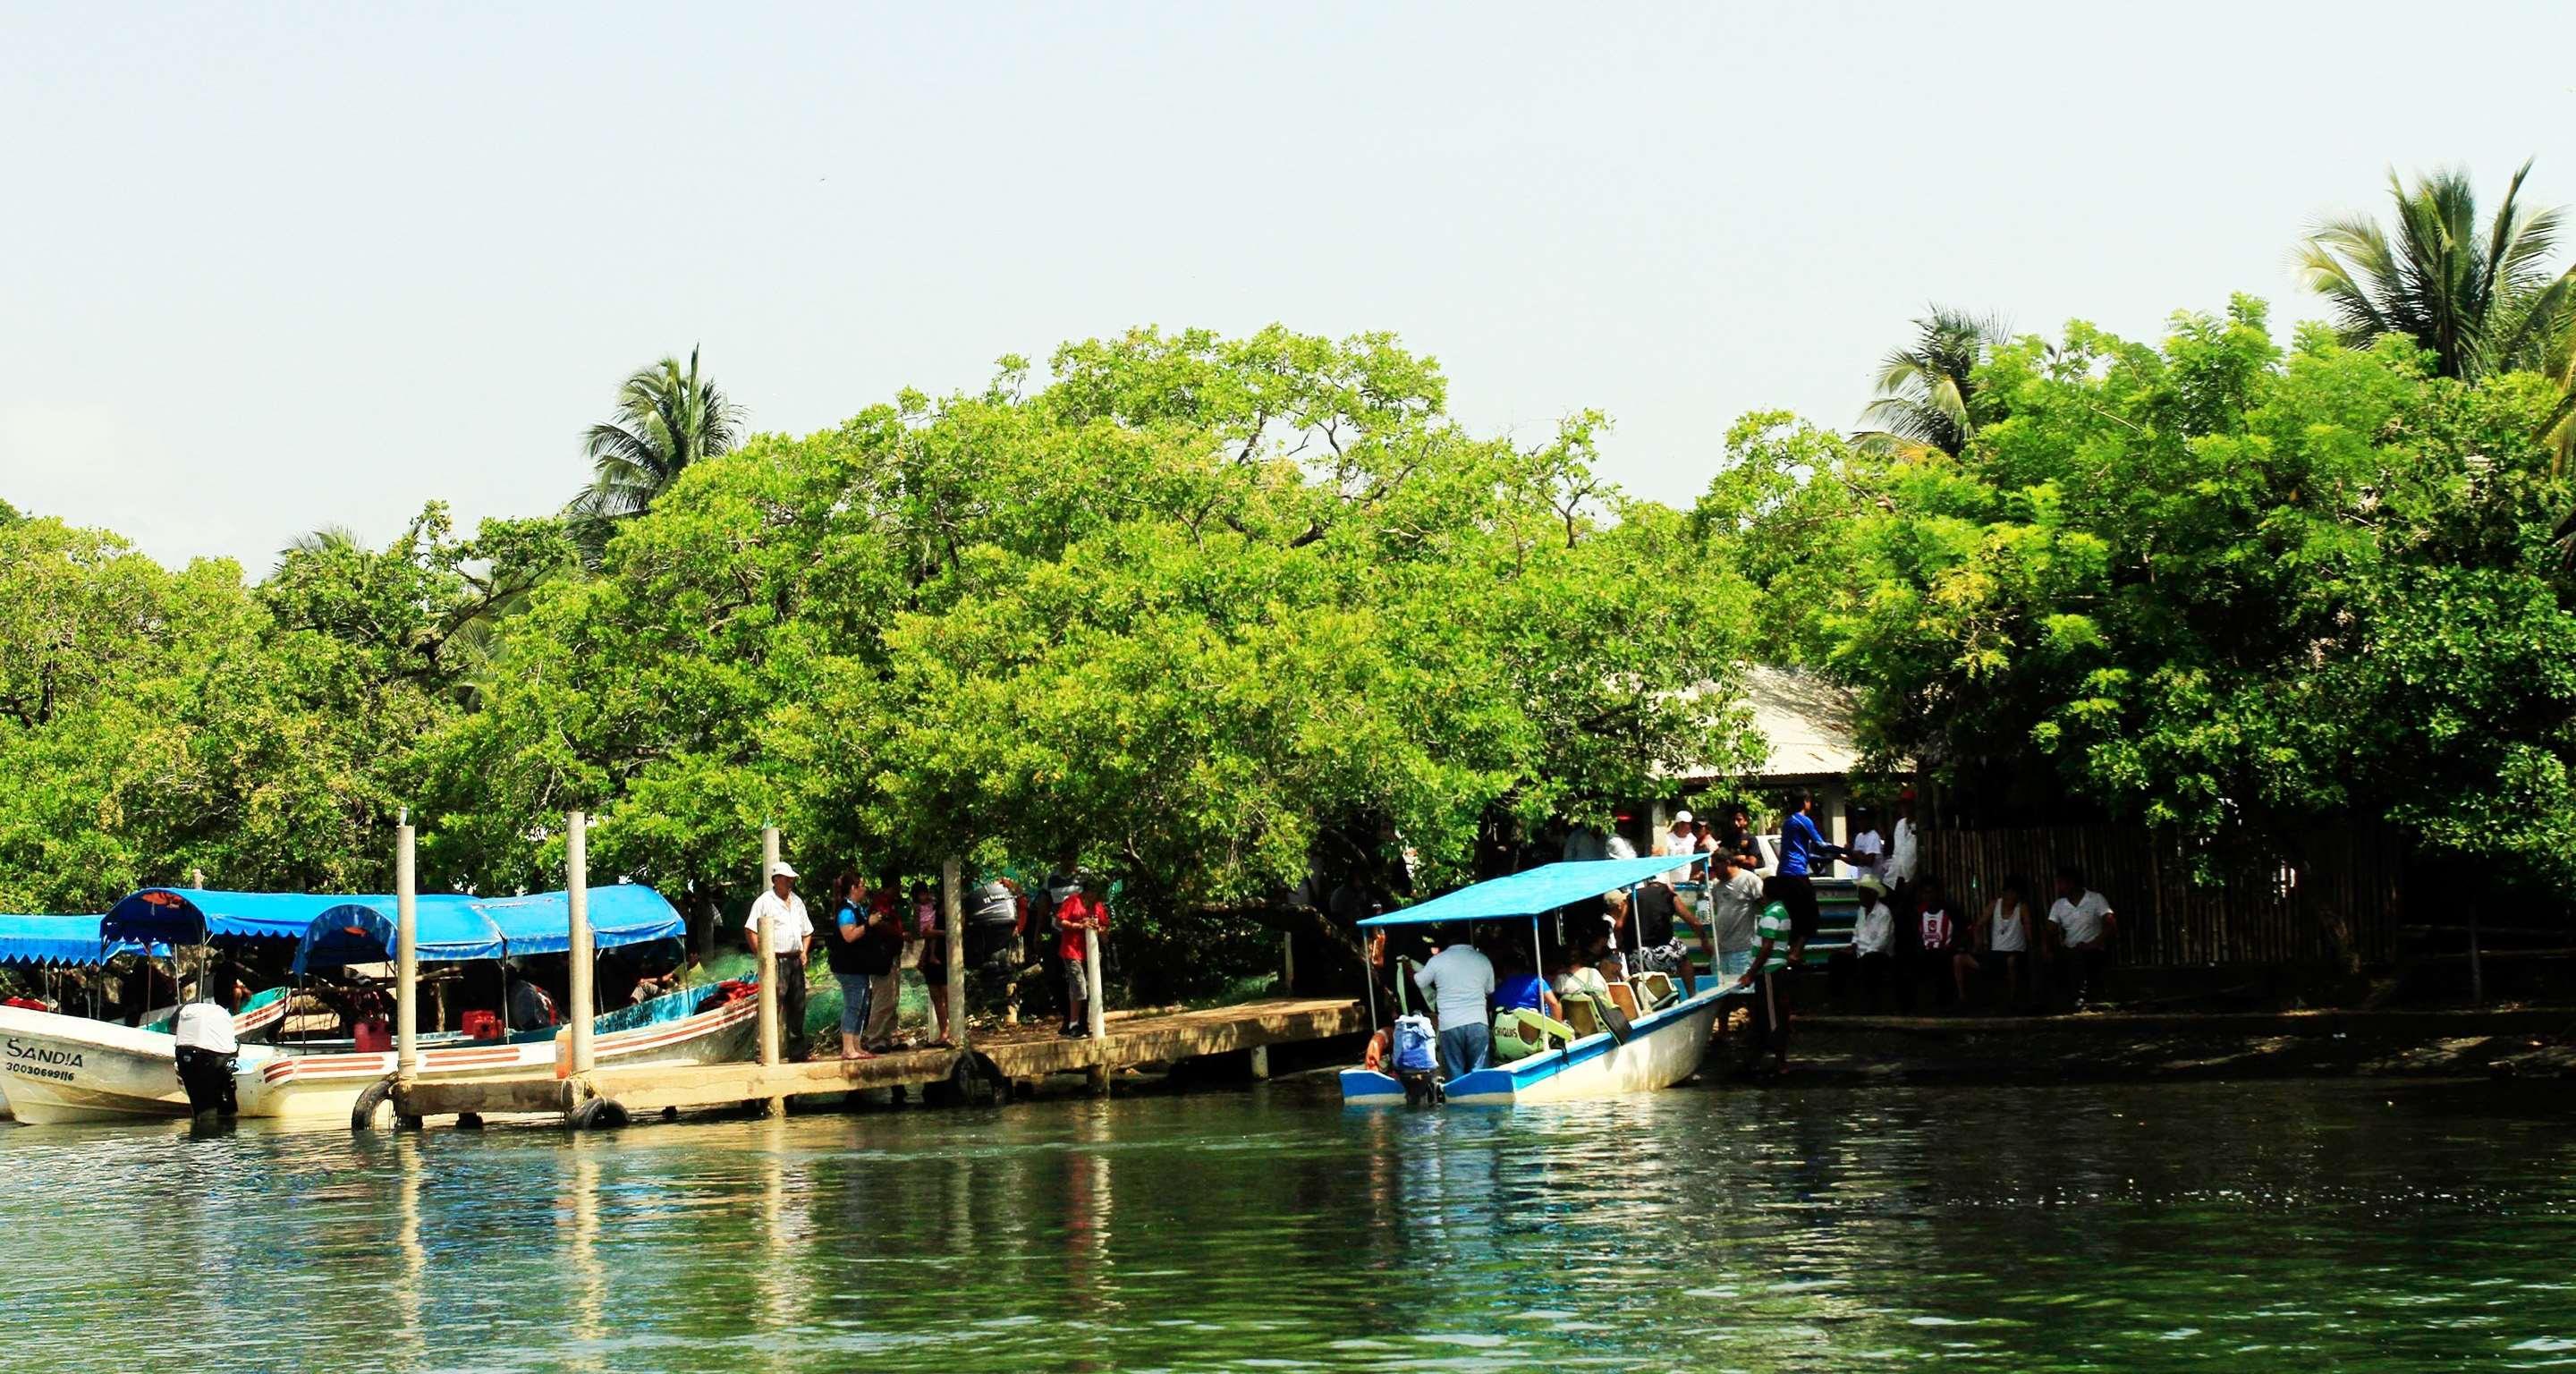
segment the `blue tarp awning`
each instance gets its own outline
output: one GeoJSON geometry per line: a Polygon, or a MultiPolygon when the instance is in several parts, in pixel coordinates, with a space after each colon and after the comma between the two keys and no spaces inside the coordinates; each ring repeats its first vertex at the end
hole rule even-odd
{"type": "Polygon", "coordinates": [[[128,940],[106,945],[101,936],[102,917],[94,915],[28,915],[0,914],[0,962],[36,965],[95,965],[114,955],[141,951],[144,947],[128,940]]]}
{"type": "Polygon", "coordinates": [[[299,939],[318,912],[348,898],[314,894],[229,892],[176,888],[146,888],[119,900],[102,919],[103,937],[175,945],[195,945],[226,937],[299,939]]]}
{"type": "MultiPolygon", "coordinates": [[[[656,890],[634,883],[590,887],[586,914],[592,931],[594,948],[605,949],[683,936],[687,927],[681,914],[656,890]]],[[[494,926],[513,956],[567,952],[570,947],[568,894],[556,892],[517,897],[476,899],[477,910],[494,926]]]]}
{"type": "MultiPolygon", "coordinates": [[[[569,951],[570,908],[566,892],[496,898],[428,894],[415,899],[415,950],[423,962],[459,962],[569,951]]],[[[339,898],[309,919],[292,966],[299,973],[391,960],[396,940],[396,902],[390,897],[339,898]]],[[[620,884],[590,888],[588,907],[594,948],[605,949],[684,935],[685,920],[657,891],[640,885],[620,884]]]]}
{"type": "Polygon", "coordinates": [[[1555,863],[1466,887],[1404,909],[1360,921],[1360,926],[1375,927],[1530,917],[1645,881],[1651,877],[1701,862],[1708,856],[1665,856],[1555,863]]]}

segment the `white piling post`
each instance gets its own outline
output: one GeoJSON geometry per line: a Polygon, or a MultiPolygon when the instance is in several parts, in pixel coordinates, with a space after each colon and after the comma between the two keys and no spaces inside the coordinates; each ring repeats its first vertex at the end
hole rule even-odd
{"type": "Polygon", "coordinates": [[[567,816],[566,847],[569,952],[570,960],[569,997],[573,1005],[569,1031],[570,1069],[575,1075],[588,1073],[594,1066],[593,1038],[595,1005],[594,986],[594,942],[589,919],[587,899],[586,814],[576,809],[567,816]]]}
{"type": "Polygon", "coordinates": [[[396,1080],[407,1086],[416,1076],[418,1065],[417,1028],[417,986],[415,832],[404,809],[397,827],[396,884],[396,1080]]]}
{"type": "Polygon", "coordinates": [[[947,988],[943,991],[947,999],[947,1024],[951,1043],[961,1052],[968,1047],[965,1013],[966,978],[961,889],[962,867],[959,857],[952,855],[943,860],[942,876],[944,931],[946,947],[947,988]]]}
{"type": "Polygon", "coordinates": [[[1107,1096],[1110,1091],[1110,1067],[1100,1044],[1105,1040],[1105,1011],[1102,994],[1103,983],[1098,928],[1087,924],[1084,929],[1085,970],[1088,1035],[1100,1057],[1088,1069],[1088,1089],[1094,1096],[1107,1096]]]}
{"type": "MultiPolygon", "coordinates": [[[[777,971],[772,949],[772,922],[763,919],[756,927],[756,970],[758,981],[758,1015],[759,1061],[764,1068],[775,1068],[780,1062],[779,990],[776,985],[777,971]]],[[[769,892],[780,857],[780,834],[777,827],[770,826],[763,829],[760,892],[769,892]]]]}
{"type": "Polygon", "coordinates": [[[1105,1011],[1103,1003],[1099,932],[1095,925],[1086,925],[1084,930],[1085,964],[1088,1034],[1092,1040],[1105,1039],[1105,1011]]]}

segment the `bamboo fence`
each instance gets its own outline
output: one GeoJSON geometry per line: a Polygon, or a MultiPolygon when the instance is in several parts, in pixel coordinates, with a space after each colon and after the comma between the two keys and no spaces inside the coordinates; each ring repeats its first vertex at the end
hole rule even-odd
{"type": "Polygon", "coordinates": [[[2035,918],[2045,919],[2058,866],[2073,863],[2118,912],[2115,955],[2126,965],[2165,966],[2248,963],[2349,965],[2384,962],[2395,958],[2405,851],[2397,835],[2371,827],[2315,831],[2280,845],[2258,847],[2246,842],[2192,843],[2168,831],[2114,825],[1928,831],[1924,838],[1924,871],[1939,875],[1962,903],[1988,903],[2007,874],[2023,874],[2037,890],[2027,894],[2035,918]]]}

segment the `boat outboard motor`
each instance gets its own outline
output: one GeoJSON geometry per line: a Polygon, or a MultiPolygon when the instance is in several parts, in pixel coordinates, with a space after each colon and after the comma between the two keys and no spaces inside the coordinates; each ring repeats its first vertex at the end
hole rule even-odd
{"type": "Polygon", "coordinates": [[[1431,1017],[1410,1008],[1407,993],[1411,979],[1407,971],[1410,961],[1397,961],[1397,991],[1400,1013],[1392,1025],[1392,1074],[1405,1088],[1407,1105],[1417,1107],[1443,1100],[1438,1080],[1437,1033],[1431,1017]]]}
{"type": "Polygon", "coordinates": [[[177,1075],[189,1101],[192,1115],[233,1115],[237,1108],[234,1075],[238,1046],[231,1012],[213,1000],[197,1000],[181,1006],[173,1023],[177,1075]]]}

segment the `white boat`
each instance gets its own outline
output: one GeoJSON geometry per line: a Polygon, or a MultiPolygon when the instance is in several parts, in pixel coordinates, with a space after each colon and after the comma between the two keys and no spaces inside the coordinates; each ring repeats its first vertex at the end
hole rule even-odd
{"type": "MultiPolygon", "coordinates": [[[[176,1077],[175,1040],[166,1032],[0,1006],[0,1077],[10,1082],[21,1122],[37,1124],[181,1117],[190,1109],[176,1077]]],[[[381,959],[393,937],[392,899],[151,889],[123,900],[104,920],[106,935],[186,946],[230,938],[296,937],[299,974],[381,959]]],[[[367,1086],[392,1074],[395,1055],[342,1041],[241,1046],[235,1089],[244,1116],[347,1115],[367,1086]]],[[[598,1020],[597,1056],[602,1063],[703,1062],[740,1058],[756,1027],[756,998],[695,1010],[709,990],[692,987],[598,1020]]],[[[459,960],[561,952],[569,947],[566,900],[558,893],[516,898],[422,897],[416,902],[416,948],[423,960],[459,960]]],[[[547,1029],[484,1042],[453,1032],[422,1036],[422,1077],[469,1077],[514,1073],[554,1061],[559,1030],[547,1029]]],[[[620,885],[592,889],[590,908],[595,940],[603,948],[674,936],[685,929],[677,912],[650,888],[620,885]]],[[[284,1012],[284,998],[235,1019],[272,1022],[284,1012]]]]}
{"type": "MultiPolygon", "coordinates": [[[[627,1029],[595,1030],[594,1053],[600,1068],[669,1063],[738,1062],[753,1058],[759,999],[745,996],[700,1012],[691,1007],[709,993],[708,988],[686,988],[629,1010],[649,1015],[627,1029]]],[[[239,1065],[235,1078],[240,1116],[349,1121],[361,1095],[396,1072],[393,1052],[285,1053],[239,1065]]],[[[531,1070],[566,1064],[562,1032],[558,1029],[539,1038],[492,1043],[448,1041],[421,1049],[417,1081],[464,1081],[525,1076],[531,1070]]],[[[601,1017],[598,1026],[615,1024],[610,1017],[601,1017]]]]}
{"type": "MultiPolygon", "coordinates": [[[[167,948],[104,939],[100,915],[23,915],[0,915],[0,963],[47,970],[72,967],[95,968],[123,954],[167,956],[167,948]]],[[[56,1082],[69,1072],[49,1031],[52,1013],[37,1007],[0,1006],[0,1119],[15,1115],[6,1095],[12,1078],[33,1083],[56,1082]]],[[[282,1010],[282,998],[259,1004],[255,1022],[239,1028],[247,1036],[274,1025],[282,1010]]],[[[70,1014],[72,1021],[95,1020],[70,1014]]]]}
{"type": "MultiPolygon", "coordinates": [[[[1443,1098],[1453,1104],[1498,1106],[1596,1098],[1656,1090],[1687,1080],[1699,1070],[1710,1044],[1716,1020],[1733,989],[1728,982],[1710,976],[1691,994],[1632,1018],[1624,1033],[1601,1029],[1515,1061],[1468,1073],[1443,1085],[1443,1098]]],[[[1690,861],[1661,857],[1552,864],[1474,886],[1360,924],[1371,927],[1529,919],[1535,939],[1537,918],[1563,906],[1638,883],[1690,861]]],[[[1400,1078],[1372,1067],[1343,1069],[1339,1082],[1347,1106],[1405,1105],[1409,1094],[1400,1078]]]]}
{"type": "MultiPolygon", "coordinates": [[[[0,1083],[4,1083],[15,1118],[28,1126],[187,1116],[188,1104],[175,1073],[175,1039],[166,1031],[141,1029],[88,1018],[0,1006],[0,1083]]],[[[243,1045],[240,1061],[256,1064],[275,1051],[270,1045],[243,1045]]]]}

